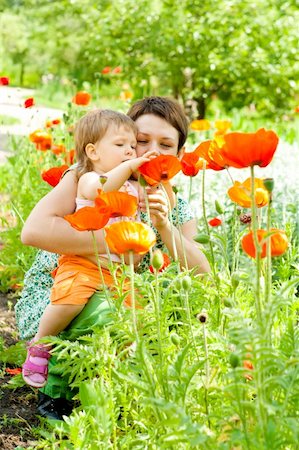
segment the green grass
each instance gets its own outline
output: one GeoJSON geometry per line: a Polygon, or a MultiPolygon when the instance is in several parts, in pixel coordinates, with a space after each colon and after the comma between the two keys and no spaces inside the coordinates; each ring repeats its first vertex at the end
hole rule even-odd
{"type": "Polygon", "coordinates": [[[0,115],[0,124],[3,125],[13,125],[20,124],[20,120],[14,117],[12,117],[4,115],[0,115]]]}

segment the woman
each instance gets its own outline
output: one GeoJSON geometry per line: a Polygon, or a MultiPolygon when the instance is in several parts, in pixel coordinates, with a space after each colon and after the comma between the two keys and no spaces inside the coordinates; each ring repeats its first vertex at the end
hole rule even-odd
{"type": "MultiPolygon", "coordinates": [[[[70,170],[55,188],[44,197],[35,207],[26,221],[22,233],[22,243],[34,246],[50,252],[81,255],[93,253],[93,242],[89,232],[78,232],[63,219],[64,215],[71,214],[75,209],[75,201],[77,186],[76,174],[70,170]]],[[[136,150],[138,157],[151,150],[155,150],[162,154],[182,156],[188,131],[188,123],[183,111],[178,103],[170,99],[162,97],[149,97],[135,103],[127,113],[136,123],[138,130],[136,150]]],[[[192,239],[196,233],[196,222],[187,203],[180,198],[175,208],[175,197],[170,183],[165,183],[168,200],[163,190],[152,187],[148,192],[151,220],[157,235],[157,247],[165,246],[169,253],[174,257],[172,235],[173,232],[179,260],[184,266],[184,250],[185,250],[188,268],[197,267],[198,273],[210,272],[209,262],[192,239]],[[171,205],[173,222],[181,227],[183,246],[177,227],[172,228],[169,218],[169,204],[171,205]]],[[[57,264],[57,256],[53,253],[39,252],[35,261],[25,278],[24,292],[16,307],[16,313],[21,339],[31,338],[36,331],[41,314],[48,303],[52,280],[50,274],[57,264]]],[[[52,372],[50,367],[48,382],[39,397],[38,411],[43,416],[61,419],[63,414],[70,413],[66,399],[71,399],[72,394],[67,388],[67,382],[61,379],[61,374],[55,376],[55,366],[52,372]]],[[[68,330],[63,333],[64,338],[70,339],[91,332],[94,325],[106,324],[108,308],[97,300],[93,302],[91,298],[88,305],[72,323],[68,330]]],[[[97,235],[99,253],[104,253],[105,249],[102,235],[100,231],[97,235]]],[[[139,208],[146,211],[144,199],[141,192],[139,208]]],[[[149,262],[143,259],[140,270],[145,270],[149,262]]]]}

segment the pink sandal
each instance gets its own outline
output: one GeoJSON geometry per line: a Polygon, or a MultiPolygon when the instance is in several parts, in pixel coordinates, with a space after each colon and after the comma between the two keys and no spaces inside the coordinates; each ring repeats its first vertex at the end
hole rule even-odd
{"type": "Polygon", "coordinates": [[[49,350],[49,346],[42,344],[36,344],[32,341],[27,343],[27,357],[25,362],[22,366],[22,375],[25,382],[29,385],[38,388],[44,387],[47,382],[48,374],[48,361],[51,356],[49,350]]]}

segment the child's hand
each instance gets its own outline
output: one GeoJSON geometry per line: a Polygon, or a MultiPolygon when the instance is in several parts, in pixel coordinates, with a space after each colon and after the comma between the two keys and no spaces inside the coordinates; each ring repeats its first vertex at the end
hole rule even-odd
{"type": "Polygon", "coordinates": [[[151,160],[152,159],[156,158],[159,154],[156,150],[152,150],[145,153],[140,157],[135,158],[131,160],[130,161],[130,167],[132,171],[133,172],[134,172],[143,164],[151,160]]]}

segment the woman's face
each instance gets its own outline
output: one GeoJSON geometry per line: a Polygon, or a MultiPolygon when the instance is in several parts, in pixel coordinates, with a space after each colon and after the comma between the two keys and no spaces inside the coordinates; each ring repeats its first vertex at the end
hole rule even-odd
{"type": "Polygon", "coordinates": [[[138,157],[142,156],[146,151],[155,150],[164,155],[172,155],[177,156],[178,152],[179,134],[177,130],[165,120],[160,117],[153,114],[146,114],[139,117],[135,122],[138,128],[136,152],[138,157]]]}

